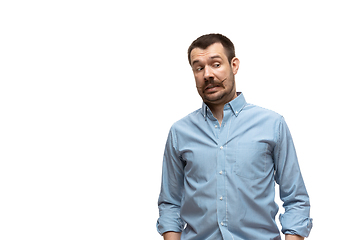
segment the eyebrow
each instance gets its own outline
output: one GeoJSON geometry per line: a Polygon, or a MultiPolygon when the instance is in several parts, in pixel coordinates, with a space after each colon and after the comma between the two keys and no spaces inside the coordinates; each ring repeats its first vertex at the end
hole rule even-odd
{"type": "MultiPolygon", "coordinates": [[[[218,58],[222,59],[220,55],[214,55],[216,56],[211,56],[210,59],[214,59],[218,58]]],[[[192,63],[193,66],[195,64],[201,61],[198,60],[194,60],[192,63]]]]}
{"type": "Polygon", "coordinates": [[[194,60],[192,63],[193,66],[195,64],[201,61],[198,60],[194,60]]]}
{"type": "Polygon", "coordinates": [[[216,55],[209,58],[212,59],[218,58],[222,59],[220,55],[216,55]]]}

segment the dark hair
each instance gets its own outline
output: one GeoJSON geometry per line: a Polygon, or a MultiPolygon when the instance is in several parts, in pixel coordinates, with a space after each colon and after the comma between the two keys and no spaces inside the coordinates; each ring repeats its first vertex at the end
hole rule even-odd
{"type": "Polygon", "coordinates": [[[230,40],[230,39],[225,36],[221,34],[208,34],[200,37],[193,41],[188,50],[188,60],[191,66],[191,61],[190,57],[191,51],[195,48],[205,49],[211,45],[215,43],[221,43],[225,50],[228,58],[229,63],[231,63],[231,61],[235,56],[235,48],[233,44],[230,40]]]}

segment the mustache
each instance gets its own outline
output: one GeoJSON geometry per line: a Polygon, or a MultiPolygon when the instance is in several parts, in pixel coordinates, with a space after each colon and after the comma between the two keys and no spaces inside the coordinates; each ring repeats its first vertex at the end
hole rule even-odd
{"type": "Polygon", "coordinates": [[[211,83],[207,84],[202,85],[204,86],[197,86],[196,84],[196,88],[206,90],[208,88],[210,88],[218,85],[221,84],[226,80],[228,79],[226,78],[222,79],[224,80],[218,81],[211,81],[211,83]]]}

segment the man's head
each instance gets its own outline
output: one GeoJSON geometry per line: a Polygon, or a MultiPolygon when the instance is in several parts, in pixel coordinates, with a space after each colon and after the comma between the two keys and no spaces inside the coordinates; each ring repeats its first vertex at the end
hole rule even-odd
{"type": "Polygon", "coordinates": [[[211,45],[215,43],[221,43],[221,44],[224,48],[226,52],[226,55],[230,64],[231,60],[235,57],[235,48],[233,44],[230,39],[229,40],[226,36],[219,34],[208,34],[200,37],[193,41],[188,50],[188,60],[191,66],[191,51],[195,48],[205,49],[211,45]]]}
{"type": "Polygon", "coordinates": [[[199,94],[205,103],[212,105],[224,104],[230,101],[236,97],[235,75],[238,70],[240,62],[235,56],[234,44],[226,37],[220,34],[209,34],[200,37],[191,44],[188,50],[188,59],[193,71],[196,83],[196,86],[199,94]]]}

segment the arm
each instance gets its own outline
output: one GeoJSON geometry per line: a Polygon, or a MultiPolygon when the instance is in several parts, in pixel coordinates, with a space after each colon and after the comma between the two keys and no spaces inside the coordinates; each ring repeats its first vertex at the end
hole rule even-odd
{"type": "Polygon", "coordinates": [[[309,217],[310,213],[310,205],[309,198],[300,170],[293,141],[289,130],[283,118],[281,118],[279,122],[278,139],[277,143],[274,149],[275,177],[276,182],[279,184],[280,198],[282,199],[285,210],[285,214],[280,214],[280,222],[282,226],[282,232],[287,236],[286,240],[295,239],[302,239],[295,236],[296,235],[307,237],[309,234],[312,227],[312,219],[309,217]]]}
{"type": "MultiPolygon", "coordinates": [[[[180,211],[184,185],[184,163],[181,159],[179,153],[177,149],[177,142],[175,130],[172,128],[170,131],[165,148],[163,161],[162,176],[161,190],[158,201],[159,214],[159,218],[157,222],[157,228],[158,232],[162,235],[167,232],[175,232],[179,233],[183,231],[185,223],[180,216],[180,211]]],[[[175,235],[170,233],[165,237],[170,236],[175,235]]]]}
{"type": "Polygon", "coordinates": [[[296,235],[287,235],[289,234],[285,235],[285,240],[304,240],[304,237],[303,237],[296,235]]]}
{"type": "Polygon", "coordinates": [[[167,232],[163,234],[164,240],[180,240],[181,237],[181,233],[177,232],[167,232]]]}

